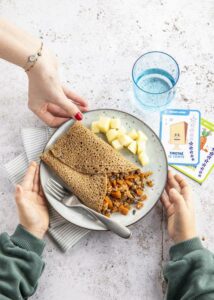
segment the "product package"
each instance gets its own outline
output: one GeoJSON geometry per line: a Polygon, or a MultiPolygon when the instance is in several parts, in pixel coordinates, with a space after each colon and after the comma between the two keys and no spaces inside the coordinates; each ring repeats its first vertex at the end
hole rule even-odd
{"type": "Polygon", "coordinates": [[[170,109],[161,112],[160,127],[160,138],[164,146],[169,164],[178,165],[182,165],[197,166],[200,161],[200,112],[196,110],[170,109]]]}
{"type": "Polygon", "coordinates": [[[201,184],[206,180],[214,168],[214,123],[212,123],[202,118],[201,119],[200,144],[200,162],[197,166],[193,167],[187,166],[179,166],[173,165],[171,166],[175,168],[189,177],[201,184]]]}

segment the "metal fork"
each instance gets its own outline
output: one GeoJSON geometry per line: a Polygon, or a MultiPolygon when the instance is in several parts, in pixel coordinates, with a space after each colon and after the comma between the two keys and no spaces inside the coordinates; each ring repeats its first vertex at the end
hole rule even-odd
{"type": "Polygon", "coordinates": [[[109,218],[82,204],[76,196],[70,193],[60,184],[56,181],[54,179],[50,178],[45,186],[45,188],[46,192],[50,194],[52,196],[57,200],[61,202],[66,206],[71,208],[74,207],[78,207],[83,209],[93,217],[93,218],[97,219],[103,223],[106,227],[108,229],[123,238],[128,238],[131,236],[131,232],[128,228],[109,218]]]}

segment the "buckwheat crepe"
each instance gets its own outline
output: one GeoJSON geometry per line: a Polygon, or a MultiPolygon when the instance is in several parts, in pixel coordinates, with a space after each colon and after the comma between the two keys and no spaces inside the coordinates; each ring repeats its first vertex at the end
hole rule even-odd
{"type": "Polygon", "coordinates": [[[87,206],[99,212],[101,211],[107,191],[107,176],[113,173],[126,173],[137,170],[138,167],[126,159],[112,148],[112,147],[81,124],[81,122],[76,122],[57,140],[55,144],[42,154],[41,158],[65,183],[68,188],[87,206]]]}

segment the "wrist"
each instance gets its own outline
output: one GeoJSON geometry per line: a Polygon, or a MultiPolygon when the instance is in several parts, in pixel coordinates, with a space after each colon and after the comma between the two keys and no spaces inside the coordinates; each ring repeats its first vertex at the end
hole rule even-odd
{"type": "Polygon", "coordinates": [[[187,254],[193,251],[203,249],[203,246],[199,238],[197,236],[195,237],[187,240],[176,244],[171,247],[169,251],[171,261],[172,260],[176,260],[180,259],[187,254]]]}
{"type": "Polygon", "coordinates": [[[41,255],[43,251],[45,246],[45,242],[42,240],[33,235],[28,231],[20,224],[21,225],[18,225],[14,233],[11,237],[11,241],[17,246],[21,248],[25,249],[29,251],[35,252],[36,254],[41,255]]]}
{"type": "Polygon", "coordinates": [[[43,77],[45,74],[53,72],[52,71],[52,69],[57,69],[57,60],[56,58],[48,49],[44,48],[41,54],[41,55],[35,63],[35,64],[27,73],[29,79],[32,77],[38,77],[36,76],[43,77]]]}
{"type": "Polygon", "coordinates": [[[174,239],[173,238],[175,244],[181,243],[194,238],[198,236],[197,235],[196,231],[194,231],[190,233],[185,233],[181,235],[176,236],[174,239]]]}
{"type": "Polygon", "coordinates": [[[37,238],[42,240],[43,239],[45,234],[47,230],[48,229],[41,228],[43,227],[38,228],[38,227],[36,228],[32,226],[28,226],[21,224],[24,228],[24,229],[37,238]]]}

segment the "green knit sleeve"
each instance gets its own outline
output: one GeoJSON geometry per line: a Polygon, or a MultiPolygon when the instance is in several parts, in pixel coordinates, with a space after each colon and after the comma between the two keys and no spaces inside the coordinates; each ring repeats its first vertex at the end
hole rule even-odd
{"type": "Polygon", "coordinates": [[[19,225],[14,233],[11,237],[6,233],[0,234],[0,299],[5,300],[19,300],[26,299],[30,296],[33,295],[37,287],[38,280],[41,275],[44,268],[44,263],[41,258],[42,253],[45,245],[44,241],[38,239],[27,231],[20,225],[19,225]]]}
{"type": "Polygon", "coordinates": [[[170,261],[166,266],[164,270],[164,274],[165,278],[168,283],[167,297],[165,298],[168,300],[209,300],[214,299],[214,254],[209,251],[203,247],[199,238],[195,238],[175,245],[170,249],[170,261]]]}

